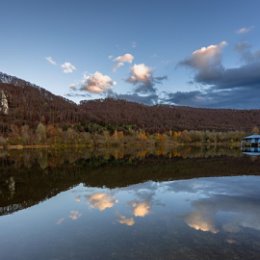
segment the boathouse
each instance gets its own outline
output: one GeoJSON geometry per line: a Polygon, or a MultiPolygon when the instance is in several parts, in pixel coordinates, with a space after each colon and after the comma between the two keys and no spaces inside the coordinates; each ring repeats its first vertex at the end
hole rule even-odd
{"type": "Polygon", "coordinates": [[[244,138],[243,139],[241,144],[243,145],[241,146],[248,147],[260,147],[260,135],[254,134],[255,135],[251,135],[244,138]]]}

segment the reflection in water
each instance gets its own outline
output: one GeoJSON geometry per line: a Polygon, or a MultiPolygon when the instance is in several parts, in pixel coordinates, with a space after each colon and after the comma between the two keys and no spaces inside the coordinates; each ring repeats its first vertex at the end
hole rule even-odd
{"type": "Polygon", "coordinates": [[[103,211],[108,208],[112,208],[116,202],[116,201],[111,195],[104,193],[95,193],[87,197],[88,201],[93,208],[96,208],[100,210],[101,211],[103,211]]]}
{"type": "Polygon", "coordinates": [[[69,219],[70,218],[72,220],[77,220],[81,217],[81,213],[80,212],[76,210],[74,210],[70,211],[69,219]]]}
{"type": "Polygon", "coordinates": [[[242,150],[243,154],[250,156],[260,156],[260,147],[243,147],[242,150]]]}
{"type": "Polygon", "coordinates": [[[56,223],[57,225],[61,225],[64,221],[66,219],[63,218],[59,218],[61,219],[58,219],[56,223]]]}
{"type": "Polygon", "coordinates": [[[76,196],[75,201],[75,202],[80,203],[81,201],[80,196],[76,196]]]}
{"type": "Polygon", "coordinates": [[[119,218],[119,220],[118,220],[120,224],[126,225],[129,226],[133,226],[135,223],[135,221],[133,217],[128,218],[122,215],[120,215],[119,218]]]}
{"type": "Polygon", "coordinates": [[[214,222],[211,215],[210,215],[206,212],[194,211],[196,212],[193,212],[186,217],[185,221],[187,224],[187,225],[196,230],[204,231],[204,232],[208,231],[213,233],[214,234],[215,234],[219,232],[214,225],[214,222]]]}
{"type": "Polygon", "coordinates": [[[260,158],[254,157],[240,156],[240,151],[228,151],[229,157],[220,156],[225,152],[217,148],[213,151],[198,148],[194,154],[192,147],[181,150],[167,152],[162,150],[156,153],[165,157],[156,158],[148,151],[127,154],[126,151],[110,152],[105,157],[97,152],[94,156],[85,151],[73,152],[65,150],[61,157],[58,151],[41,151],[19,153],[14,156],[12,151],[0,159],[0,259],[16,260],[83,259],[127,259],[159,259],[170,260],[218,259],[259,260],[260,250],[260,177],[252,176],[204,178],[211,176],[260,175],[260,158]],[[113,160],[112,154],[121,160],[113,160]]]}
{"type": "Polygon", "coordinates": [[[118,188],[92,187],[81,184],[35,206],[0,218],[0,259],[14,260],[19,258],[28,260],[35,259],[67,259],[68,254],[73,259],[196,259],[259,259],[260,237],[260,177],[254,176],[226,177],[203,178],[187,180],[158,182],[150,181],[118,188]],[[87,198],[87,204],[79,198],[87,198]]]}
{"type": "Polygon", "coordinates": [[[132,203],[133,211],[133,215],[136,217],[144,217],[149,214],[150,210],[150,206],[148,202],[134,202],[132,203]]]}

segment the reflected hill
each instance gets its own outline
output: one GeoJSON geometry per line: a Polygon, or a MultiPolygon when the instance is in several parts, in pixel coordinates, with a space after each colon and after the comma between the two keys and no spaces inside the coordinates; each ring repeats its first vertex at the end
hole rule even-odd
{"type": "Polygon", "coordinates": [[[242,156],[240,151],[236,150],[230,150],[226,151],[220,148],[216,149],[194,148],[194,149],[182,147],[180,150],[172,151],[166,151],[162,150],[152,153],[149,151],[140,151],[136,153],[126,153],[120,150],[106,151],[97,151],[81,150],[73,151],[69,150],[61,151],[40,150],[20,151],[12,151],[7,154],[2,154],[0,160],[0,215],[5,215],[32,206],[52,197],[61,192],[69,189],[80,183],[92,187],[106,187],[112,189],[118,187],[124,187],[135,184],[145,182],[150,180],[159,182],[164,181],[195,178],[201,177],[241,175],[260,175],[260,159],[242,156]]]}

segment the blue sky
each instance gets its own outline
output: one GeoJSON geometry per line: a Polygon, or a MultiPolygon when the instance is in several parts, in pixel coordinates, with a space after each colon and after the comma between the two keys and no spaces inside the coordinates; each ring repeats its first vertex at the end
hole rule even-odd
{"type": "Polygon", "coordinates": [[[178,0],[144,1],[130,0],[60,1],[56,0],[34,1],[25,0],[21,1],[2,0],[0,22],[0,71],[28,80],[41,86],[56,94],[65,96],[77,102],[81,100],[111,96],[149,104],[162,103],[200,107],[254,108],[260,108],[260,37],[259,16],[260,2],[256,0],[242,1],[178,0]]]}

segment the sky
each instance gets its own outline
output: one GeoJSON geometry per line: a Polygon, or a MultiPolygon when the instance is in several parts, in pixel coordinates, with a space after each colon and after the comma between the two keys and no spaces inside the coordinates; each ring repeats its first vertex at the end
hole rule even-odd
{"type": "Polygon", "coordinates": [[[64,0],[0,0],[1,11],[0,20],[0,71],[26,80],[45,88],[55,94],[61,95],[78,103],[81,100],[114,97],[151,105],[156,104],[167,104],[215,108],[260,108],[260,0],[221,0],[217,1],[203,0],[148,0],[76,0],[72,1],[64,0]]]}

